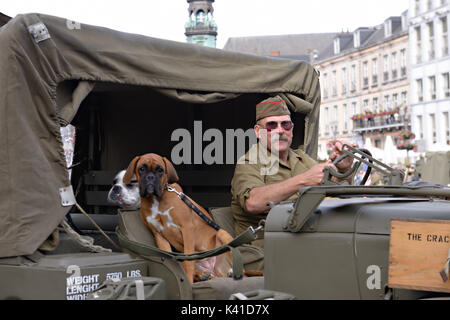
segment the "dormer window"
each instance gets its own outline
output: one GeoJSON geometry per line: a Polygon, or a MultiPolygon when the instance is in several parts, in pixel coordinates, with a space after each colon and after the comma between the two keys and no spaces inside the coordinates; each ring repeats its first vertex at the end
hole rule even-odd
{"type": "Polygon", "coordinates": [[[361,43],[361,39],[360,32],[359,30],[354,33],[354,48],[356,48],[360,47],[361,43]]]}
{"type": "Polygon", "coordinates": [[[340,52],[340,40],[341,39],[337,38],[335,39],[334,40],[334,54],[339,54],[340,52]]]}
{"type": "Polygon", "coordinates": [[[390,20],[385,21],[384,26],[385,36],[386,38],[391,36],[392,34],[392,20],[388,19],[390,20]]]}

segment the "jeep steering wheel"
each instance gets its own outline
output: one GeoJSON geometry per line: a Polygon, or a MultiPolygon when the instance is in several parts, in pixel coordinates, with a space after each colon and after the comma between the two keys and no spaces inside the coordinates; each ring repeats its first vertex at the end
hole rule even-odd
{"type": "MultiPolygon", "coordinates": [[[[363,162],[357,161],[347,172],[341,173],[337,171],[330,167],[326,167],[324,170],[324,176],[321,185],[329,185],[344,184],[347,182],[339,183],[332,181],[332,177],[336,177],[336,178],[344,180],[350,178],[351,175],[353,175],[353,179],[355,178],[355,174],[363,162]]],[[[332,162],[335,166],[341,161],[346,158],[350,156],[355,158],[352,152],[348,150],[343,149],[344,153],[339,157],[332,162]]],[[[368,165],[364,176],[359,185],[365,185],[372,171],[372,167],[368,165]]],[[[358,150],[372,158],[372,154],[366,149],[360,149],[358,150]]],[[[365,157],[363,154],[362,157],[364,159],[368,159],[369,163],[373,163],[372,159],[365,157]]]]}

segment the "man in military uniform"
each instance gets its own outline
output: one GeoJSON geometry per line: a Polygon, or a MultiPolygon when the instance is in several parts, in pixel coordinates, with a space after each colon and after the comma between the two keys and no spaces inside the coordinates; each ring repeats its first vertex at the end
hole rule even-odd
{"type": "MultiPolygon", "coordinates": [[[[300,150],[295,151],[290,148],[293,135],[293,124],[290,117],[290,112],[284,100],[280,97],[276,96],[263,101],[256,106],[256,124],[254,128],[256,136],[259,140],[237,163],[231,185],[232,199],[231,205],[235,222],[235,231],[238,235],[250,226],[256,227],[261,219],[265,219],[269,210],[267,203],[271,202],[277,204],[283,201],[295,200],[298,196],[299,187],[319,185],[323,177],[323,170],[327,165],[340,172],[346,172],[351,166],[354,160],[349,157],[338,163],[337,167],[331,163],[341,154],[342,142],[336,141],[329,161],[319,164],[304,152],[300,150]]],[[[263,248],[264,243],[262,230],[258,234],[258,239],[252,243],[263,248]]]]}

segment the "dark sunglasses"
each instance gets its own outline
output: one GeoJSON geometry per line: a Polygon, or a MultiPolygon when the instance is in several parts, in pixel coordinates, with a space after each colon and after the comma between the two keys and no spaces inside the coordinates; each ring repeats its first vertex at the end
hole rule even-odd
{"type": "Polygon", "coordinates": [[[286,121],[278,122],[274,121],[270,121],[265,124],[265,129],[269,132],[278,128],[278,124],[280,124],[283,130],[289,131],[293,128],[294,124],[290,121],[286,121]]]}

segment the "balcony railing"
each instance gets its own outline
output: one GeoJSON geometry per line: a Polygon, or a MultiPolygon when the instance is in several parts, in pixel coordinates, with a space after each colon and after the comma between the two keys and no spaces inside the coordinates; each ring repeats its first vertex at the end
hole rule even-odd
{"type": "Polygon", "coordinates": [[[185,29],[185,33],[191,35],[197,35],[206,34],[213,35],[217,35],[217,27],[213,26],[208,27],[202,26],[197,26],[195,27],[186,27],[185,29]]]}
{"type": "Polygon", "coordinates": [[[380,116],[364,119],[353,120],[353,130],[358,132],[370,130],[386,130],[390,128],[401,127],[406,126],[409,122],[409,116],[401,116],[398,114],[393,114],[395,115],[380,116]]]}

